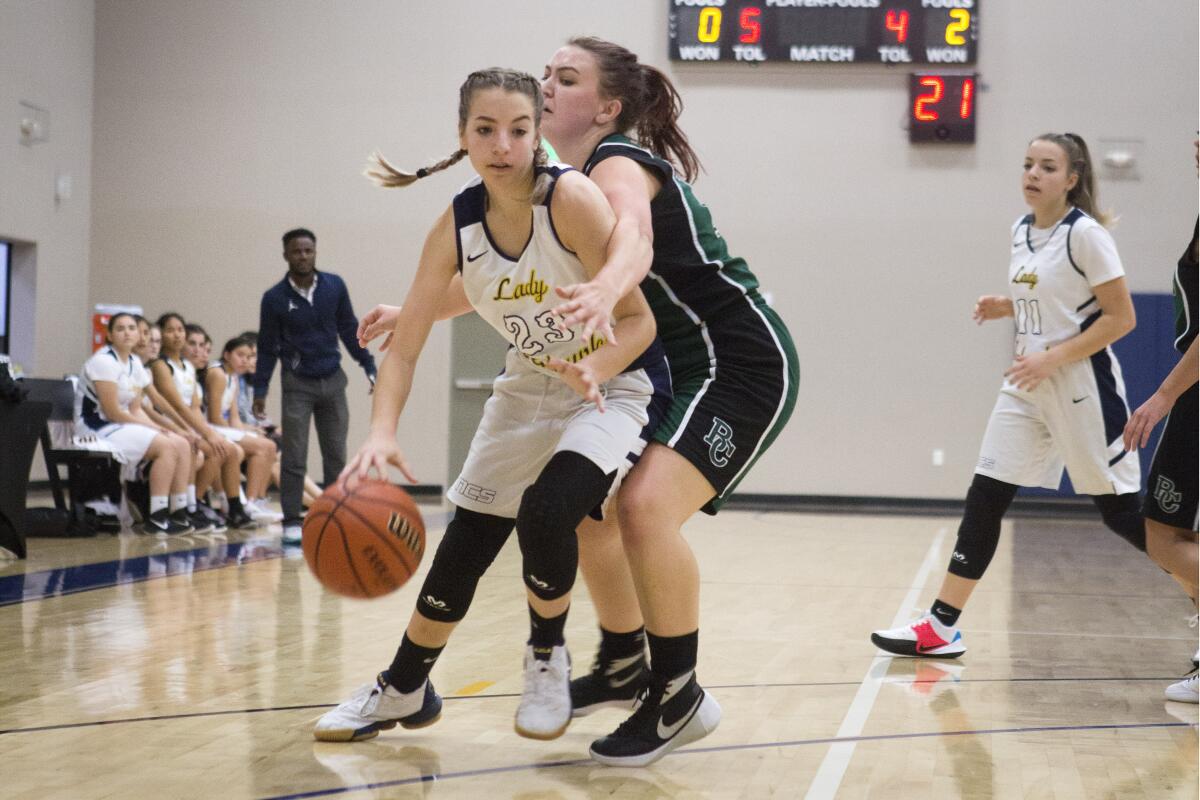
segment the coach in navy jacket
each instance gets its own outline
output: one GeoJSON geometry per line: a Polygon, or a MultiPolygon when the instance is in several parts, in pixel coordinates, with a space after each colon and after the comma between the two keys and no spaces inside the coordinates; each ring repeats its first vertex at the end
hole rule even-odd
{"type": "Polygon", "coordinates": [[[337,274],[316,271],[316,236],[310,231],[302,228],[289,231],[282,237],[288,275],[264,293],[261,301],[257,367],[254,379],[254,414],[262,415],[276,361],[281,362],[282,414],[281,504],[284,515],[284,543],[299,543],[304,475],[306,470],[310,421],[315,420],[326,485],[334,481],[345,465],[349,415],[346,396],[347,377],[340,367],[339,337],[374,385],[376,368],[373,356],[356,341],[357,322],[345,283],[337,274]]]}

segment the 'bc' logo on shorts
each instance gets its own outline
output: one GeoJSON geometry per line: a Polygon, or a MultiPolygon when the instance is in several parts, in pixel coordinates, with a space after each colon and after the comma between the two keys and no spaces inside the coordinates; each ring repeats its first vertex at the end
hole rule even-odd
{"type": "Polygon", "coordinates": [[[1172,514],[1179,510],[1182,497],[1182,493],[1175,490],[1175,484],[1167,477],[1159,475],[1155,487],[1154,496],[1160,507],[1165,513],[1172,514]]]}
{"type": "Polygon", "coordinates": [[[714,417],[712,426],[708,434],[704,437],[703,441],[710,446],[709,454],[711,462],[718,467],[723,467],[727,465],[736,448],[732,441],[733,429],[729,424],[719,418],[714,417]]]}

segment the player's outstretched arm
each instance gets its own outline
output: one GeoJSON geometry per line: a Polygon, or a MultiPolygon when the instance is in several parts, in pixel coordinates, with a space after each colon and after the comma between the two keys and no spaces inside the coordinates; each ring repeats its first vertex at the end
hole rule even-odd
{"type": "Polygon", "coordinates": [[[601,162],[591,173],[591,178],[600,189],[616,217],[615,227],[607,244],[601,270],[586,283],[556,288],[556,293],[566,301],[555,308],[555,312],[562,316],[567,327],[582,326],[585,338],[596,330],[611,341],[616,341],[609,323],[618,300],[639,284],[649,272],[653,257],[653,231],[650,203],[662,184],[634,160],[623,157],[613,157],[601,162]]]}
{"type": "MultiPolygon", "coordinates": [[[[605,337],[606,343],[575,364],[554,360],[550,365],[575,391],[603,408],[598,386],[623,370],[650,345],[656,330],[653,316],[639,288],[635,286],[616,301],[611,315],[616,324],[610,327],[607,317],[604,325],[616,335],[605,337]]],[[[589,276],[594,280],[604,267],[607,248],[615,223],[615,217],[605,198],[590,180],[576,173],[567,173],[559,179],[552,204],[557,229],[564,244],[577,254],[589,276]]]]}

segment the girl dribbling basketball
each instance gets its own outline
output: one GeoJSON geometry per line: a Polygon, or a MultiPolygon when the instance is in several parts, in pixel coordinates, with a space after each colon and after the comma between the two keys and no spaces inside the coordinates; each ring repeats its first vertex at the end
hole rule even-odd
{"type": "Polygon", "coordinates": [[[614,306],[612,341],[564,327],[552,313],[555,287],[578,282],[599,271],[613,226],[612,211],[593,183],[575,171],[546,165],[538,142],[543,98],[536,78],[495,68],[473,73],[460,89],[459,124],[460,149],[448,159],[410,176],[381,161],[376,177],[386,186],[403,186],[468,156],[479,177],[466,184],[431,230],[377,381],[370,436],[346,470],[362,478],[373,468],[383,477],[390,464],[416,480],[395,440],[396,424],[411,387],[415,365],[441,302],[457,273],[474,308],[510,343],[504,372],[497,378],[461,475],[447,494],[457,508],[436,553],[405,637],[390,668],[318,722],[314,734],[321,740],[356,741],[393,726],[417,727],[436,721],[442,705],[427,677],[453,630],[466,613],[478,582],[516,525],[532,626],[525,658],[525,686],[514,724],[518,734],[546,740],[560,736],[570,722],[569,661],[562,634],[577,566],[576,525],[590,513],[598,513],[638,453],[667,396],[668,378],[650,311],[639,291],[629,292],[614,306]]]}

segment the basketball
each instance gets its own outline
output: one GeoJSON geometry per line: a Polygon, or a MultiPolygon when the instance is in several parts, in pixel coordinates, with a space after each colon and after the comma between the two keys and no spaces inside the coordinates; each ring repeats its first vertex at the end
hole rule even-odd
{"type": "Polygon", "coordinates": [[[303,525],[303,550],[307,564],[320,583],[334,593],[350,598],[374,598],[393,592],[409,580],[421,561],[425,544],[425,527],[419,511],[410,495],[398,486],[379,480],[358,480],[353,478],[333,483],[310,507],[303,525]]]}

